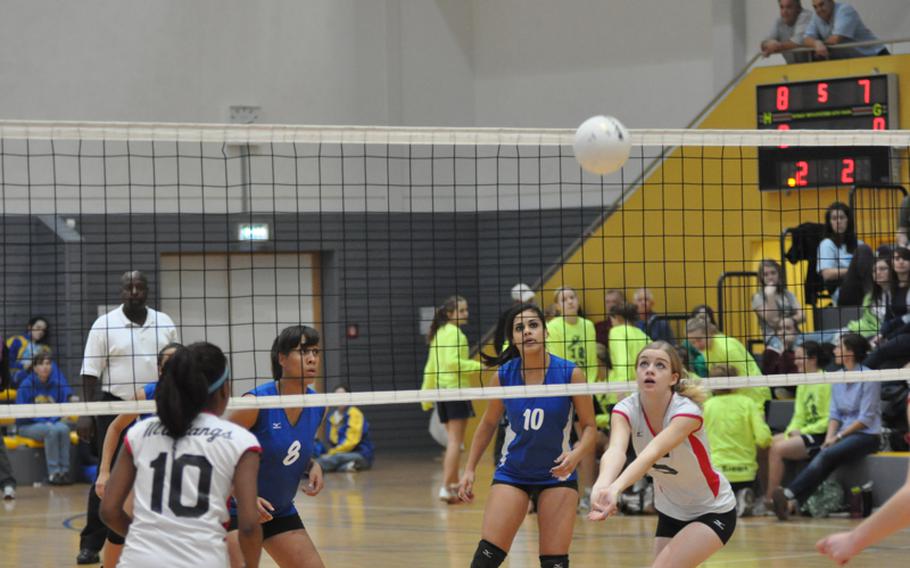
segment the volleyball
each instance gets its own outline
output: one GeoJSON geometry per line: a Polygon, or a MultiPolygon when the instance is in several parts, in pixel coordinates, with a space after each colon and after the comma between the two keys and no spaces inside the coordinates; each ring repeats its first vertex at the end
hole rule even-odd
{"type": "Polygon", "coordinates": [[[605,175],[616,171],[622,167],[629,157],[631,148],[629,131],[615,117],[599,115],[586,120],[577,128],[573,145],[576,159],[584,170],[597,175],[605,175]]]}

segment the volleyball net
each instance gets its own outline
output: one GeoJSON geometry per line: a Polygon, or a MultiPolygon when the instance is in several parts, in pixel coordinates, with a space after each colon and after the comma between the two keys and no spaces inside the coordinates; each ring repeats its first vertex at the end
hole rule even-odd
{"type": "MultiPolygon", "coordinates": [[[[524,282],[548,315],[563,316],[556,292],[569,287],[577,293],[582,316],[595,324],[608,320],[608,292],[620,291],[638,309],[643,333],[685,347],[693,308],[710,306],[716,333],[736,340],[759,369],[780,335],[788,352],[796,343],[790,334],[829,342],[863,316],[865,297],[873,292],[875,258],[893,256],[908,179],[906,131],[633,130],[630,160],[617,173],[599,177],[584,172],[573,158],[573,130],[391,128],[0,122],[0,249],[2,256],[0,331],[8,342],[25,333],[29,321],[39,315],[48,324],[49,336],[24,350],[21,340],[10,348],[11,389],[29,376],[28,359],[45,347],[78,396],[88,334],[95,320],[120,306],[120,276],[138,269],[149,279],[148,306],[170,316],[181,342],[211,341],[228,354],[236,407],[397,404],[431,401],[632,391],[635,383],[610,381],[610,352],[625,349],[608,337],[563,337],[553,351],[598,367],[586,385],[491,389],[482,373],[464,373],[463,388],[420,389],[428,354],[427,336],[434,313],[449,296],[465,298],[471,311],[464,329],[473,359],[481,349],[493,354],[492,332],[502,312],[513,304],[511,288],[524,282]],[[321,332],[321,371],[316,396],[240,399],[241,393],[272,379],[271,344],[282,328],[303,323],[321,332]],[[819,257],[828,208],[837,201],[848,207],[855,236],[872,250],[872,260],[832,279],[823,277],[820,261],[844,261],[819,257]],[[803,315],[790,333],[769,333],[756,310],[755,298],[764,288],[759,262],[774,261],[780,268],[778,291],[791,291],[803,315]],[[844,285],[860,297],[846,302],[844,285]]],[[[151,411],[154,401],[73,402],[0,406],[0,418],[151,411]]],[[[780,386],[856,380],[856,373],[799,374],[790,363],[768,373],[709,379],[711,387],[780,386]]],[[[905,370],[880,370],[863,374],[863,380],[906,380],[905,370]]],[[[134,376],[131,390],[156,380],[156,376],[134,376]]],[[[157,353],[135,352],[130,357],[152,359],[157,353]]]]}

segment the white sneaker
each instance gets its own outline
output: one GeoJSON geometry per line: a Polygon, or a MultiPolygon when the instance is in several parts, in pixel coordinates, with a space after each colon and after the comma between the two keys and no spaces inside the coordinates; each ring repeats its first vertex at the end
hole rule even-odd
{"type": "Polygon", "coordinates": [[[750,488],[745,488],[740,490],[736,494],[736,499],[737,503],[736,507],[737,517],[742,517],[751,516],[753,512],[753,508],[755,499],[753,490],[750,488]]]}
{"type": "Polygon", "coordinates": [[[339,469],[339,471],[344,472],[356,472],[357,470],[356,464],[353,460],[342,465],[339,469]]]}
{"type": "Polygon", "coordinates": [[[462,503],[462,502],[458,495],[458,490],[457,485],[451,485],[447,487],[441,487],[439,493],[439,499],[449,505],[454,505],[462,503]]]}
{"type": "Polygon", "coordinates": [[[15,487],[11,485],[8,485],[3,488],[3,500],[11,500],[15,499],[16,494],[15,487]]]}
{"type": "Polygon", "coordinates": [[[587,514],[591,509],[590,497],[585,496],[580,498],[577,507],[577,514],[587,514]]]}

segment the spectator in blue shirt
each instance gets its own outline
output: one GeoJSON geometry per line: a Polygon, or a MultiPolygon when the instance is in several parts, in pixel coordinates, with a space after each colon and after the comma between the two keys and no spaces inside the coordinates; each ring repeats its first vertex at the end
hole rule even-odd
{"type": "Polygon", "coordinates": [[[655,302],[653,293],[648,288],[640,288],[635,293],[633,297],[636,306],[638,310],[639,320],[635,325],[649,336],[654,341],[664,341],[675,346],[675,340],[669,324],[667,320],[654,313],[654,306],[655,302]]]}
{"type": "MultiPolygon", "coordinates": [[[[786,520],[795,508],[797,502],[801,503],[811,495],[815,490],[837,467],[862,458],[878,450],[880,442],[881,418],[880,403],[881,383],[876,381],[843,383],[832,385],[828,430],[821,450],[801,473],[786,487],[778,487],[773,492],[774,511],[779,520],[786,520]]],[[[847,371],[862,371],[869,369],[862,364],[870,347],[868,341],[859,334],[850,333],[843,335],[835,349],[835,361],[847,371]]]]}
{"type": "Polygon", "coordinates": [[[815,13],[805,31],[804,43],[808,46],[814,48],[816,57],[824,59],[839,59],[883,55],[888,55],[889,51],[882,44],[836,49],[829,49],[829,47],[842,43],[862,42],[880,39],[866,27],[855,8],[848,4],[826,0],[812,0],[815,13]]]}
{"type": "MultiPolygon", "coordinates": [[[[59,417],[17,418],[17,430],[19,435],[44,442],[49,484],[63,485],[72,483],[69,472],[70,460],[70,426],[59,417]]],[[[48,352],[40,352],[32,358],[31,372],[24,378],[17,391],[17,404],[63,403],[75,398],[65,377],[53,363],[51,356],[48,352]]]]}
{"type": "MultiPolygon", "coordinates": [[[[363,414],[356,406],[339,406],[327,417],[324,426],[328,448],[317,459],[324,472],[339,471],[344,471],[348,472],[369,469],[372,465],[374,456],[373,445],[369,437],[369,425],[363,414]]],[[[339,387],[333,392],[338,393],[347,393],[345,387],[339,387]]]]}

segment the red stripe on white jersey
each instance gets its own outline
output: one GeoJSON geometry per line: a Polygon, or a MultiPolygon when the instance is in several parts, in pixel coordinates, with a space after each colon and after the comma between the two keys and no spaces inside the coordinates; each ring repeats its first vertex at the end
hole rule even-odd
{"type": "Polygon", "coordinates": [[[718,494],[720,485],[720,479],[717,473],[713,468],[710,461],[707,450],[698,438],[693,434],[689,435],[688,440],[698,462],[700,468],[710,489],[716,498],[718,494]]]}

